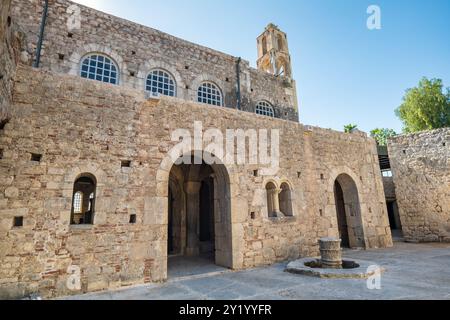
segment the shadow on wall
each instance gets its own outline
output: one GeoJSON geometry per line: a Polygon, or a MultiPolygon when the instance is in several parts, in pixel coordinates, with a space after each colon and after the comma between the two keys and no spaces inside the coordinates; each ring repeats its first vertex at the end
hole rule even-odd
{"type": "Polygon", "coordinates": [[[10,36],[10,29],[12,24],[10,16],[9,17],[11,0],[2,0],[0,4],[0,126],[3,128],[10,113],[11,93],[11,86],[10,81],[13,71],[15,68],[14,61],[11,54],[13,52],[11,47],[9,45],[11,42],[7,40],[10,36]]]}
{"type": "Polygon", "coordinates": [[[11,114],[12,92],[12,80],[14,76],[19,59],[25,64],[29,64],[29,54],[26,49],[25,33],[15,24],[10,15],[11,11],[11,0],[2,0],[0,3],[0,130],[3,130],[9,119],[11,114]]]}

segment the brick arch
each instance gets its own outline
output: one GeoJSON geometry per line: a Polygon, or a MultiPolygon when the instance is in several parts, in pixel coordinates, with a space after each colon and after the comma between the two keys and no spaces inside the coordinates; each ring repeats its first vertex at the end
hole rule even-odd
{"type": "Polygon", "coordinates": [[[78,47],[72,54],[68,60],[69,68],[70,66],[69,73],[71,75],[79,75],[82,61],[83,57],[91,53],[96,53],[103,54],[112,58],[117,65],[119,69],[119,85],[123,83],[124,76],[127,70],[127,66],[122,57],[115,51],[109,47],[104,45],[96,44],[88,44],[81,47],[78,47]]]}
{"type": "Polygon", "coordinates": [[[176,82],[176,97],[182,99],[186,99],[186,86],[185,82],[176,68],[172,65],[160,60],[150,59],[140,66],[137,75],[137,89],[141,90],[145,90],[146,79],[148,75],[152,70],[159,69],[163,70],[171,74],[176,82]]]}

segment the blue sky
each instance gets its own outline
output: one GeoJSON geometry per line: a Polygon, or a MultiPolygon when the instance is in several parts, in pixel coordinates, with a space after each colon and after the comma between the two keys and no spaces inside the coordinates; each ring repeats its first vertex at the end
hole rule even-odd
{"type": "Polygon", "coordinates": [[[292,57],[294,77],[297,81],[301,123],[342,130],[345,124],[356,123],[361,130],[369,131],[377,127],[389,127],[401,132],[402,125],[393,112],[400,105],[406,89],[415,86],[423,76],[443,79],[445,85],[450,87],[450,0],[444,0],[294,0],[95,0],[76,0],[76,1],[123,18],[149,26],[190,41],[246,59],[255,67],[257,57],[256,38],[269,22],[273,22],[287,33],[292,57]],[[368,30],[366,26],[368,6],[373,4],[380,6],[382,15],[382,30],[368,30]]]}

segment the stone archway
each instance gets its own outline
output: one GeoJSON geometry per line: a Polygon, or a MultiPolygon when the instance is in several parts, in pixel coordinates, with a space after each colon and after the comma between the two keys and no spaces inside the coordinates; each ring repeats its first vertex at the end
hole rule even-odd
{"type": "Polygon", "coordinates": [[[361,214],[361,209],[358,190],[356,183],[348,174],[341,174],[336,179],[334,183],[334,190],[336,210],[338,224],[339,234],[342,240],[342,246],[349,248],[365,248],[364,232],[361,214]]]}
{"type": "Polygon", "coordinates": [[[169,177],[167,185],[168,207],[168,254],[188,257],[192,258],[199,257],[203,259],[208,258],[216,265],[229,268],[233,268],[231,206],[230,181],[228,171],[223,164],[208,165],[201,159],[195,159],[193,155],[191,164],[173,164],[169,171],[169,177]]]}

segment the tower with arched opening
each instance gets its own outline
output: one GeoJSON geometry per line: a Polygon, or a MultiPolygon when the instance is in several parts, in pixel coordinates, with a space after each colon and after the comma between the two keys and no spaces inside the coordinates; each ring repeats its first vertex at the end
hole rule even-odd
{"type": "Polygon", "coordinates": [[[258,50],[258,56],[257,65],[258,69],[267,72],[276,76],[281,76],[292,80],[292,72],[291,59],[288,44],[287,35],[276,26],[273,24],[269,24],[261,35],[257,38],[258,50]]]}

